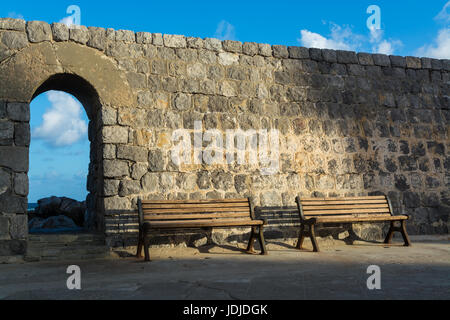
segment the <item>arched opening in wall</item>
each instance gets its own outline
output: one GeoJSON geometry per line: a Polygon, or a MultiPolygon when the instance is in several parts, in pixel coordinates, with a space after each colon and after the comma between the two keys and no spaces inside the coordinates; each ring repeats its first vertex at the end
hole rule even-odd
{"type": "Polygon", "coordinates": [[[29,233],[73,233],[95,231],[97,227],[96,220],[96,190],[97,164],[94,132],[97,124],[95,120],[96,111],[100,105],[98,97],[93,87],[83,79],[75,75],[67,74],[59,74],[48,79],[37,89],[30,104],[30,124],[31,136],[29,156],[29,176],[28,213],[29,233]]]}

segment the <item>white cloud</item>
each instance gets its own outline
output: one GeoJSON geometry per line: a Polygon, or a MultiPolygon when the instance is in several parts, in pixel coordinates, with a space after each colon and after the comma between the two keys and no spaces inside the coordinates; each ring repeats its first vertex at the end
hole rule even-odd
{"type": "Polygon", "coordinates": [[[331,33],[329,39],[317,33],[315,33],[305,29],[301,31],[301,38],[297,40],[305,47],[310,47],[326,49],[345,50],[356,50],[360,44],[361,36],[354,34],[349,26],[342,27],[331,22],[331,33]]]}
{"type": "Polygon", "coordinates": [[[9,18],[17,19],[21,19],[24,20],[24,16],[21,14],[19,14],[15,12],[9,12],[8,15],[9,18]]]}
{"type": "Polygon", "coordinates": [[[235,27],[228,22],[224,20],[222,20],[218,25],[214,37],[219,39],[222,40],[236,40],[235,29],[235,27]]]}
{"type": "Polygon", "coordinates": [[[43,123],[32,131],[33,138],[41,139],[55,147],[61,147],[71,145],[75,143],[81,139],[86,137],[87,131],[87,124],[81,117],[83,111],[80,103],[71,96],[63,92],[50,91],[46,94],[48,99],[51,104],[51,108],[46,111],[43,116],[43,123]]]}
{"type": "Polygon", "coordinates": [[[398,40],[389,40],[383,39],[383,31],[381,30],[371,29],[369,35],[367,36],[355,33],[350,26],[346,26],[342,27],[334,23],[330,23],[330,34],[328,38],[316,33],[314,33],[308,30],[301,30],[301,38],[298,40],[302,46],[308,47],[323,48],[339,50],[353,50],[351,51],[366,50],[374,53],[393,54],[397,48],[403,44],[398,40]]]}
{"type": "Polygon", "coordinates": [[[425,45],[417,50],[416,55],[439,59],[450,59],[450,28],[445,28],[440,30],[439,30],[437,38],[434,41],[434,43],[425,45]]]}
{"type": "Polygon", "coordinates": [[[439,59],[450,59],[450,26],[448,25],[450,22],[450,13],[448,12],[450,9],[450,1],[448,1],[443,8],[434,19],[438,21],[442,22],[447,25],[443,28],[439,30],[437,35],[432,43],[426,44],[418,49],[415,54],[418,56],[422,56],[439,59]]]}
{"type": "Polygon", "coordinates": [[[449,14],[450,8],[450,1],[448,1],[444,6],[442,10],[439,13],[439,14],[433,19],[438,20],[445,22],[450,22],[450,12],[449,14]]]}
{"type": "Polygon", "coordinates": [[[62,23],[68,26],[69,27],[73,26],[74,24],[75,26],[75,16],[73,15],[71,16],[69,16],[64,18],[59,21],[59,23],[62,23]]]}
{"type": "Polygon", "coordinates": [[[384,31],[380,29],[371,28],[370,31],[370,35],[369,40],[372,45],[372,53],[378,53],[383,54],[390,55],[394,54],[395,50],[396,50],[402,46],[403,44],[400,40],[396,40],[388,39],[390,40],[383,39],[384,35],[384,31]]]}

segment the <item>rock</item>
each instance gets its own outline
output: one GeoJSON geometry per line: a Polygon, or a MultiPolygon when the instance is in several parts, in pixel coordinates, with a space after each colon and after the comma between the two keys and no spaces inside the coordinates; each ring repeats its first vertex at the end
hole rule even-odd
{"type": "Polygon", "coordinates": [[[32,218],[28,223],[28,226],[29,230],[36,229],[40,229],[42,225],[45,220],[45,219],[37,217],[34,217],[36,218],[32,218]]]}
{"type": "Polygon", "coordinates": [[[44,219],[50,217],[63,215],[71,219],[78,226],[83,226],[86,207],[85,202],[80,202],[73,199],[68,198],[64,197],[57,197],[53,196],[53,197],[46,198],[38,200],[38,206],[34,212],[38,217],[44,219]]]}
{"type": "Polygon", "coordinates": [[[48,218],[43,221],[42,222],[40,226],[41,229],[50,229],[61,228],[76,229],[77,227],[73,220],[64,215],[60,215],[58,216],[53,216],[48,218]]]}

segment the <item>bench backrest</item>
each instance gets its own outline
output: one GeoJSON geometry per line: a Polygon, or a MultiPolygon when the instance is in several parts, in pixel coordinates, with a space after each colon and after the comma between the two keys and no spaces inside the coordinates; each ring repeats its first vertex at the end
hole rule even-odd
{"type": "Polygon", "coordinates": [[[238,199],[197,200],[138,200],[139,222],[141,224],[147,221],[170,221],[179,220],[184,221],[193,220],[228,219],[233,220],[244,219],[246,220],[254,218],[253,209],[250,198],[240,198],[238,199]]]}
{"type": "Polygon", "coordinates": [[[300,216],[300,219],[306,219],[317,216],[323,216],[358,215],[366,215],[371,214],[379,216],[392,216],[392,207],[387,196],[362,196],[354,197],[332,198],[301,198],[298,196],[296,200],[300,216]]]}

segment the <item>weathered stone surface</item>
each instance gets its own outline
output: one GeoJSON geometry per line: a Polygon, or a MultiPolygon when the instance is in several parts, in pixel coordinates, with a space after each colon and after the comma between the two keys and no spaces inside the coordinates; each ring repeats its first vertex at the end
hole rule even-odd
{"type": "Polygon", "coordinates": [[[73,41],[81,44],[85,44],[89,41],[90,37],[90,33],[87,27],[83,26],[79,26],[75,27],[71,27],[69,30],[69,39],[73,41]]]}
{"type": "Polygon", "coordinates": [[[28,231],[27,216],[24,214],[19,214],[12,217],[11,217],[10,221],[9,230],[11,238],[12,239],[17,240],[21,240],[25,239],[28,235],[28,231]]]}
{"type": "Polygon", "coordinates": [[[0,29],[5,30],[25,31],[26,23],[25,21],[21,19],[5,18],[0,18],[0,29]]]}
{"type": "Polygon", "coordinates": [[[52,30],[49,24],[45,22],[39,21],[31,21],[27,23],[27,30],[28,38],[30,42],[35,43],[46,41],[51,41],[52,39],[52,30]]]}
{"type": "Polygon", "coordinates": [[[24,33],[15,32],[11,31],[6,31],[8,32],[4,32],[2,36],[1,41],[4,45],[10,49],[16,50],[21,49],[28,46],[29,44],[27,37],[24,33]]]}
{"type": "Polygon", "coordinates": [[[9,121],[0,121],[0,145],[12,145],[12,144],[14,137],[14,124],[9,121]]]}
{"type": "Polygon", "coordinates": [[[136,35],[136,42],[140,44],[151,44],[152,42],[152,34],[148,32],[137,32],[136,35]]]}
{"type": "Polygon", "coordinates": [[[104,181],[103,188],[103,195],[106,196],[113,196],[118,195],[119,190],[120,180],[105,179],[104,181]]]}
{"type": "Polygon", "coordinates": [[[117,148],[117,158],[120,159],[131,160],[137,162],[146,162],[148,158],[148,152],[147,148],[134,146],[119,145],[117,148]]]}
{"type": "Polygon", "coordinates": [[[127,143],[128,141],[128,128],[120,126],[106,126],[102,128],[102,142],[105,143],[127,143]]]}
{"type": "Polygon", "coordinates": [[[375,65],[386,67],[391,66],[389,56],[381,54],[375,54],[373,55],[372,56],[373,60],[375,65]]]}
{"type": "Polygon", "coordinates": [[[287,47],[282,45],[274,45],[273,47],[272,45],[273,56],[277,58],[288,58],[289,56],[289,52],[287,47]]]}
{"type": "Polygon", "coordinates": [[[23,196],[27,196],[29,188],[28,177],[25,173],[16,173],[14,176],[14,192],[18,195],[23,196]]]}
{"type": "Polygon", "coordinates": [[[268,44],[258,44],[258,53],[259,55],[268,57],[272,56],[272,47],[268,44]]]}
{"type": "Polygon", "coordinates": [[[292,46],[288,47],[289,54],[289,58],[296,59],[309,59],[310,57],[308,48],[303,47],[299,47],[292,46]]]}
{"type": "Polygon", "coordinates": [[[238,64],[239,60],[239,56],[236,54],[225,52],[223,53],[219,53],[219,64],[226,66],[234,65],[238,64]]]}
{"type": "Polygon", "coordinates": [[[115,40],[117,41],[130,42],[135,42],[136,37],[134,32],[130,30],[116,30],[115,33],[115,40]]]}
{"type": "Polygon", "coordinates": [[[139,194],[141,191],[141,185],[140,181],[132,180],[124,180],[120,182],[119,195],[121,197],[134,194],[139,194]]]}
{"type": "Polygon", "coordinates": [[[51,26],[53,37],[54,40],[57,41],[65,41],[69,40],[69,29],[66,24],[60,23],[53,23],[51,26]]]}
{"type": "Polygon", "coordinates": [[[116,160],[104,160],[103,163],[103,175],[108,178],[118,178],[129,175],[129,169],[128,164],[126,161],[116,160]]]}
{"type": "Polygon", "coordinates": [[[5,169],[1,168],[0,169],[0,194],[4,194],[9,193],[12,188],[12,177],[10,172],[5,169]]]}
{"type": "Polygon", "coordinates": [[[222,52],[223,50],[222,43],[223,42],[218,39],[212,38],[205,38],[204,41],[204,47],[205,49],[214,51],[218,52],[222,52]]]}
{"type": "Polygon", "coordinates": [[[164,40],[164,45],[171,48],[185,48],[187,44],[186,43],[186,39],[184,36],[180,35],[167,35],[165,34],[163,38],[164,40]]]}
{"type": "Polygon", "coordinates": [[[191,106],[191,99],[190,95],[189,95],[181,93],[177,94],[174,100],[174,105],[177,110],[183,111],[189,109],[191,106]]]}
{"type": "Polygon", "coordinates": [[[88,29],[90,34],[87,43],[87,45],[96,49],[101,50],[105,50],[106,48],[106,30],[102,28],[93,27],[89,27],[88,29]]]}
{"type": "Polygon", "coordinates": [[[150,150],[149,153],[148,160],[149,166],[149,170],[155,172],[164,170],[164,158],[161,150],[150,150]]]}
{"type": "Polygon", "coordinates": [[[16,121],[29,121],[30,119],[30,112],[29,105],[25,103],[8,103],[7,106],[7,115],[9,119],[16,121]]]}
{"type": "Polygon", "coordinates": [[[236,53],[241,53],[242,51],[242,43],[238,41],[226,40],[225,39],[222,43],[223,47],[224,50],[229,52],[236,53]]]}
{"type": "Polygon", "coordinates": [[[29,162],[28,148],[24,147],[0,146],[0,167],[2,166],[13,170],[16,172],[28,172],[28,160],[29,162]]]}

